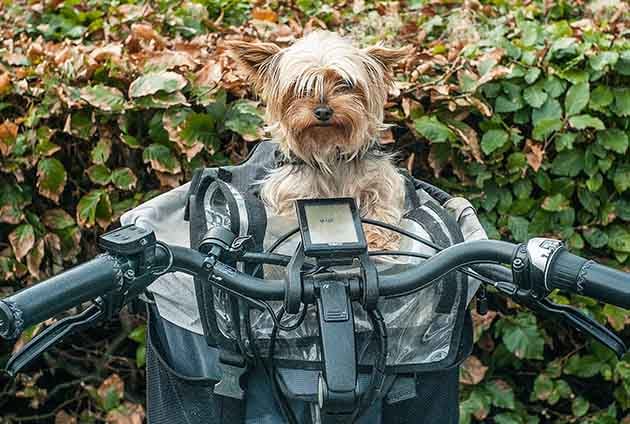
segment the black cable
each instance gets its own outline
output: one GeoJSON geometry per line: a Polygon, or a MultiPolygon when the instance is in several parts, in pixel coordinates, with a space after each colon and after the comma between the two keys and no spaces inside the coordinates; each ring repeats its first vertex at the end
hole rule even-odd
{"type": "MultiPolygon", "coordinates": [[[[285,417],[290,424],[298,424],[298,422],[293,411],[290,406],[286,397],[281,392],[277,378],[274,360],[275,343],[278,331],[278,327],[274,324],[270,337],[270,342],[268,352],[268,356],[270,364],[271,384],[274,397],[284,413],[285,417]]],[[[284,306],[282,306],[278,313],[279,320],[281,320],[284,314],[284,306]]],[[[304,309],[305,311],[307,309],[305,304],[304,309]]]]}
{"type": "Polygon", "coordinates": [[[438,251],[444,250],[444,248],[427,239],[426,239],[397,226],[379,221],[367,218],[363,218],[360,220],[364,223],[375,226],[387,229],[391,231],[399,233],[428,246],[438,251]]]}
{"type": "MultiPolygon", "coordinates": [[[[280,237],[267,249],[266,253],[272,253],[276,249],[289,238],[298,232],[299,232],[299,227],[297,227],[292,230],[291,230],[284,234],[280,237]]],[[[252,274],[252,275],[256,275],[260,270],[262,266],[262,264],[258,264],[256,268],[254,270],[252,274]]]]}
{"type": "MultiPolygon", "coordinates": [[[[368,253],[369,256],[404,256],[415,257],[423,259],[428,259],[433,255],[429,255],[416,252],[406,251],[373,251],[368,253]]],[[[475,271],[464,268],[465,269],[457,269],[457,271],[479,280],[484,283],[489,284],[495,286],[496,282],[493,280],[482,275],[475,271]]]]}
{"type": "Polygon", "coordinates": [[[367,311],[368,316],[377,339],[377,351],[368,387],[359,402],[358,408],[354,411],[351,422],[353,423],[367,411],[382,390],[383,385],[385,378],[385,374],[388,352],[388,342],[387,329],[381,312],[376,308],[367,311]]]}

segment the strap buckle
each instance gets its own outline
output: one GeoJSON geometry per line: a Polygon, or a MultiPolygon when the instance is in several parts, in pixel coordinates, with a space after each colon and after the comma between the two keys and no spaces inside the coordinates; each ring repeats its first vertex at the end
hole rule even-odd
{"type": "Polygon", "coordinates": [[[214,387],[214,393],[219,395],[241,400],[245,399],[245,392],[240,384],[240,378],[247,372],[248,367],[243,357],[233,352],[228,352],[221,350],[219,357],[218,366],[221,371],[221,379],[214,387]]]}

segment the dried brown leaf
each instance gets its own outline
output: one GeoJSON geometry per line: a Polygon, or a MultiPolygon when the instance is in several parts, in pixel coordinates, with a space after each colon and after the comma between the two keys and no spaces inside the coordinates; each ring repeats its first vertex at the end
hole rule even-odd
{"type": "Polygon", "coordinates": [[[223,67],[220,62],[211,59],[208,63],[195,74],[195,86],[202,86],[213,87],[217,85],[221,80],[223,72],[223,67]]]}
{"type": "Polygon", "coordinates": [[[104,380],[97,390],[97,393],[100,398],[103,399],[107,398],[109,392],[114,391],[118,399],[122,399],[124,392],[124,383],[118,374],[114,373],[104,380]]]}
{"type": "Polygon", "coordinates": [[[195,60],[194,60],[190,54],[186,52],[174,51],[163,51],[147,60],[145,64],[145,68],[159,68],[165,70],[170,70],[176,68],[186,68],[191,71],[197,68],[200,64],[195,60]]]}
{"type": "Polygon", "coordinates": [[[131,26],[131,31],[132,37],[136,39],[141,40],[148,42],[154,42],[154,44],[157,48],[161,49],[165,46],[166,42],[164,38],[154,29],[152,25],[148,24],[144,24],[136,23],[131,26]]]}
{"type": "Polygon", "coordinates": [[[525,146],[524,151],[527,161],[530,166],[534,171],[538,171],[540,169],[544,156],[544,147],[530,139],[528,139],[525,146]]]}
{"type": "Polygon", "coordinates": [[[5,72],[0,75],[0,95],[3,95],[7,93],[11,90],[11,78],[9,72],[5,72]]]}
{"type": "Polygon", "coordinates": [[[415,154],[413,151],[408,158],[406,162],[406,169],[407,169],[409,173],[413,175],[413,171],[415,163],[415,154]]]}
{"type": "Polygon", "coordinates": [[[476,88],[484,84],[493,80],[502,78],[510,74],[512,71],[511,67],[499,66],[495,66],[490,70],[483,75],[476,83],[476,88]]]}
{"type": "Polygon", "coordinates": [[[71,416],[63,410],[61,410],[55,415],[55,419],[54,424],[77,424],[77,418],[73,416],[71,416]]]}
{"type": "Polygon", "coordinates": [[[181,182],[183,175],[180,173],[176,174],[172,174],[163,172],[155,171],[155,173],[162,187],[170,187],[175,188],[179,186],[181,182]]]}
{"type": "Polygon", "coordinates": [[[12,204],[4,204],[0,209],[0,222],[12,224],[18,224],[24,219],[24,215],[22,210],[16,206],[12,204]]]}
{"type": "Polygon", "coordinates": [[[4,123],[0,124],[0,153],[4,156],[8,156],[13,148],[18,131],[18,126],[14,123],[8,120],[4,121],[4,123]]]}
{"type": "Polygon", "coordinates": [[[106,420],[108,424],[141,424],[144,422],[145,412],[142,405],[128,402],[124,402],[122,406],[111,411],[107,415],[106,420]]]}
{"type": "Polygon", "coordinates": [[[252,19],[265,21],[270,22],[277,22],[278,18],[277,13],[270,9],[266,8],[255,8],[251,13],[252,19]]]}
{"type": "Polygon", "coordinates": [[[493,114],[492,109],[486,103],[479,99],[475,97],[471,96],[467,96],[466,98],[470,103],[472,105],[480,111],[483,115],[487,117],[491,117],[493,114]]]}
{"type": "Polygon", "coordinates": [[[395,143],[395,141],[392,130],[390,129],[386,129],[388,130],[383,131],[381,136],[379,140],[379,144],[384,145],[395,143]]]}
{"type": "Polygon", "coordinates": [[[40,239],[35,246],[27,255],[26,259],[27,267],[31,275],[37,279],[41,278],[40,277],[40,268],[44,255],[44,240],[40,239]]]}
{"type": "Polygon", "coordinates": [[[483,365],[483,364],[476,356],[472,355],[467,358],[462,365],[461,369],[460,374],[459,382],[463,384],[470,385],[475,385],[479,383],[483,380],[488,369],[488,367],[483,365]]]}
{"type": "Polygon", "coordinates": [[[480,148],[479,141],[476,131],[472,128],[462,123],[461,126],[448,125],[449,128],[456,133],[459,138],[464,141],[465,145],[467,146],[475,160],[480,163],[483,163],[482,156],[480,148]]]}
{"type": "Polygon", "coordinates": [[[117,43],[115,44],[111,44],[101,47],[94,49],[89,55],[91,59],[95,61],[100,63],[113,58],[117,58],[121,57],[122,53],[122,44],[117,43]]]}
{"type": "Polygon", "coordinates": [[[28,224],[24,224],[15,228],[8,236],[9,242],[14,252],[14,254],[17,260],[21,260],[33,247],[35,243],[35,235],[33,227],[28,224]]]}

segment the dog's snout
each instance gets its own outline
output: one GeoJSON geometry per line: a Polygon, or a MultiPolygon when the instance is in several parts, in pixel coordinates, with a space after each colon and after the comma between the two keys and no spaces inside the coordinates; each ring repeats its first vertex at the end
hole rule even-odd
{"type": "Polygon", "coordinates": [[[326,121],[330,120],[333,114],[333,110],[328,106],[326,105],[319,105],[314,109],[314,113],[316,117],[319,121],[326,121]]]}

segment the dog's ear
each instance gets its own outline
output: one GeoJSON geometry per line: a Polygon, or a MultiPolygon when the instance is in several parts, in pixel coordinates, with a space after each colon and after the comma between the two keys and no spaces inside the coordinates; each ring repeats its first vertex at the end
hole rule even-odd
{"type": "Polygon", "coordinates": [[[379,44],[364,49],[366,53],[381,64],[387,69],[391,69],[393,65],[401,61],[411,54],[413,47],[409,46],[395,49],[391,48],[387,48],[379,44]]]}
{"type": "Polygon", "coordinates": [[[225,43],[228,50],[248,76],[259,82],[264,79],[263,73],[268,70],[262,65],[269,64],[274,55],[278,54],[282,50],[276,44],[270,43],[253,43],[241,41],[229,41],[225,43]]]}

